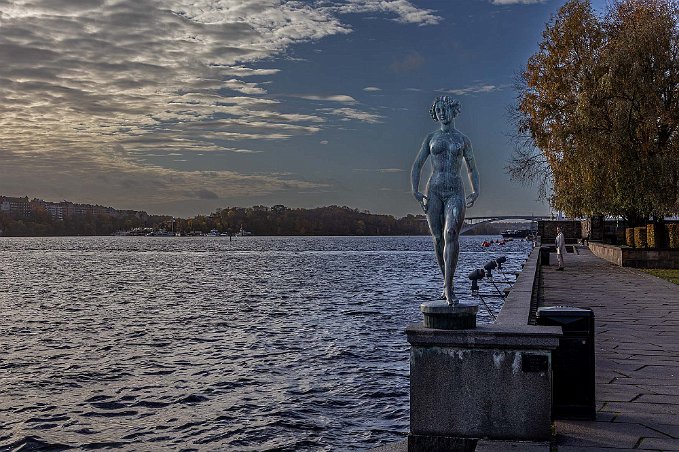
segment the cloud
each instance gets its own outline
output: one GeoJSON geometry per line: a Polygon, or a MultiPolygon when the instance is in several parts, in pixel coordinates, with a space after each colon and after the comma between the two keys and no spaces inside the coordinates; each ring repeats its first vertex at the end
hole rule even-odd
{"type": "Polygon", "coordinates": [[[245,94],[254,94],[259,95],[268,93],[267,91],[260,87],[255,83],[250,83],[235,79],[231,79],[223,82],[223,87],[245,94]]]}
{"type": "MultiPolygon", "coordinates": [[[[324,189],[329,185],[298,178],[290,174],[271,173],[245,174],[232,171],[210,171],[180,170],[153,164],[139,165],[131,158],[113,158],[110,153],[81,151],[57,153],[47,153],[41,156],[19,153],[0,148],[0,193],[15,193],[18,187],[26,187],[26,180],[31,180],[30,191],[48,199],[65,199],[96,203],[106,199],[106,204],[121,208],[130,208],[145,210],[152,205],[161,205],[170,200],[178,201],[196,199],[225,199],[235,197],[265,196],[275,192],[324,189]]],[[[132,153],[122,152],[126,156],[132,153]]]]}
{"type": "Polygon", "coordinates": [[[360,172],[369,172],[388,173],[400,173],[405,171],[404,169],[396,168],[386,168],[372,169],[356,168],[358,169],[353,169],[353,171],[360,172]]]}
{"type": "Polygon", "coordinates": [[[438,92],[456,95],[461,96],[473,94],[479,94],[488,93],[504,89],[510,85],[502,85],[498,86],[489,84],[477,84],[471,86],[462,88],[454,89],[444,89],[438,90],[438,92]]]}
{"type": "MultiPolygon", "coordinates": [[[[150,164],[145,157],[180,152],[187,153],[225,151],[245,153],[250,150],[228,142],[240,140],[280,140],[317,133],[327,124],[324,115],[286,112],[285,105],[270,97],[264,86],[281,72],[272,62],[294,45],[352,32],[352,28],[339,17],[345,14],[379,14],[401,23],[428,25],[441,21],[431,10],[419,8],[404,0],[351,0],[339,6],[333,3],[259,0],[117,0],[0,0],[0,156],[8,166],[0,166],[1,188],[36,185],[51,193],[58,184],[64,184],[64,193],[81,186],[108,199],[146,199],[155,196],[157,182],[165,189],[164,180],[176,180],[178,189],[170,188],[161,196],[166,200],[184,195],[193,183],[222,196],[261,185],[263,190],[277,190],[303,183],[274,178],[269,182],[229,171],[212,174],[178,170],[150,164]],[[107,179],[116,183],[100,186],[99,181],[107,179]],[[135,177],[148,180],[134,182],[135,177]]],[[[380,117],[353,109],[337,109],[333,115],[375,123],[380,117]]],[[[352,104],[357,101],[349,95],[308,96],[307,99],[352,104]]]]}
{"type": "Polygon", "coordinates": [[[409,72],[417,69],[425,63],[424,57],[417,52],[413,52],[400,59],[393,62],[389,67],[395,72],[409,72]]]}
{"type": "Polygon", "coordinates": [[[547,0],[493,0],[490,2],[494,5],[501,5],[522,4],[530,4],[543,3],[547,0]]]}
{"type": "Polygon", "coordinates": [[[319,143],[323,145],[326,145],[330,142],[327,140],[321,140],[319,143]]]}
{"type": "Polygon", "coordinates": [[[317,95],[301,95],[297,96],[294,96],[304,99],[308,100],[323,101],[335,102],[348,103],[356,103],[356,101],[353,97],[346,95],[329,95],[325,96],[317,95]]]}
{"type": "Polygon", "coordinates": [[[280,69],[271,68],[269,69],[257,69],[240,66],[233,66],[231,67],[227,66],[223,68],[222,67],[221,72],[226,75],[230,75],[242,77],[261,76],[266,76],[278,74],[280,71],[280,69]]]}
{"type": "Polygon", "coordinates": [[[201,189],[194,191],[193,194],[196,198],[201,199],[218,199],[219,197],[216,193],[210,190],[204,189],[201,189]]]}
{"type": "Polygon", "coordinates": [[[251,154],[260,153],[263,151],[258,150],[254,150],[239,148],[225,148],[225,150],[236,153],[251,154]]]}
{"type": "Polygon", "coordinates": [[[381,123],[384,118],[382,116],[353,108],[345,107],[341,108],[329,108],[319,109],[319,111],[339,117],[344,121],[355,120],[367,123],[381,123]]]}
{"type": "Polygon", "coordinates": [[[363,91],[370,92],[374,92],[383,91],[379,88],[370,86],[368,87],[363,88],[363,91]]]}
{"type": "Polygon", "coordinates": [[[405,0],[349,0],[346,4],[332,8],[341,13],[371,13],[378,12],[395,14],[396,18],[394,20],[401,23],[408,23],[420,25],[434,25],[439,23],[443,19],[435,15],[433,10],[417,8],[409,2],[405,0]]]}

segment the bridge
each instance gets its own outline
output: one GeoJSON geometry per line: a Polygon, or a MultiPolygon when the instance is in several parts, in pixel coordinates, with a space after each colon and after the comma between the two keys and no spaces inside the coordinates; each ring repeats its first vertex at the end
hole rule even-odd
{"type": "Polygon", "coordinates": [[[465,221],[460,232],[462,234],[471,230],[480,225],[497,221],[514,220],[524,220],[534,222],[541,220],[545,220],[551,218],[546,216],[522,215],[499,215],[495,216],[465,217],[465,221]]]}
{"type": "MultiPolygon", "coordinates": [[[[547,216],[523,215],[488,215],[486,216],[465,217],[465,221],[460,232],[462,234],[471,230],[480,225],[497,221],[516,220],[534,221],[551,219],[547,216]]],[[[421,220],[426,222],[426,219],[421,220]]]]}

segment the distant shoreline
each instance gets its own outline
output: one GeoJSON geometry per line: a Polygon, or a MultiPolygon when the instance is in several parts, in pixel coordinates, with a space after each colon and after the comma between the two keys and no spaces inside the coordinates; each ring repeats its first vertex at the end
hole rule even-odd
{"type": "MultiPolygon", "coordinates": [[[[162,239],[185,238],[200,238],[229,239],[228,236],[213,237],[204,235],[202,236],[191,236],[155,237],[108,234],[110,235],[31,235],[27,236],[11,235],[0,235],[0,239],[9,238],[74,238],[97,237],[120,237],[141,239],[152,238],[162,239]]],[[[261,237],[351,237],[426,237],[430,234],[394,234],[358,235],[354,234],[336,235],[312,234],[282,235],[255,235],[243,237],[235,235],[231,238],[240,240],[261,237]]],[[[468,237],[475,236],[497,236],[502,235],[499,233],[466,233],[461,235],[468,237]]]]}

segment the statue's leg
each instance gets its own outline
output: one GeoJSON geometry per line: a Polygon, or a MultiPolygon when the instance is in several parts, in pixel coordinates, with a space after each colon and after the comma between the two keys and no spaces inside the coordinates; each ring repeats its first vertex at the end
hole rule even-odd
{"type": "Polygon", "coordinates": [[[430,193],[428,198],[427,209],[427,218],[434,245],[436,257],[441,272],[442,278],[445,274],[444,269],[444,243],[443,230],[444,206],[440,199],[430,193]]]}
{"type": "Polygon", "coordinates": [[[444,287],[445,297],[449,304],[457,304],[457,299],[454,293],[454,275],[458,261],[459,251],[459,235],[464,219],[465,209],[463,196],[459,197],[452,196],[446,203],[444,210],[445,221],[444,225],[444,287]]]}

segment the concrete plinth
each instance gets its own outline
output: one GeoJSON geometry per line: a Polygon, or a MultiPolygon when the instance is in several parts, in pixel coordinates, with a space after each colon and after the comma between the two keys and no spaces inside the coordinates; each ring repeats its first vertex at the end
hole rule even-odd
{"type": "Polygon", "coordinates": [[[551,351],[558,346],[561,327],[479,325],[476,329],[458,330],[429,329],[421,325],[411,325],[406,330],[411,347],[410,368],[410,424],[409,451],[470,451],[478,438],[537,441],[550,439],[552,402],[551,391],[551,351]]]}
{"type": "Polygon", "coordinates": [[[471,329],[476,327],[476,317],[478,310],[478,303],[460,302],[451,306],[445,300],[422,303],[420,309],[424,316],[424,327],[429,328],[448,330],[452,330],[471,329]]]}

